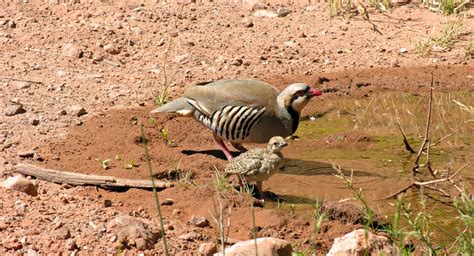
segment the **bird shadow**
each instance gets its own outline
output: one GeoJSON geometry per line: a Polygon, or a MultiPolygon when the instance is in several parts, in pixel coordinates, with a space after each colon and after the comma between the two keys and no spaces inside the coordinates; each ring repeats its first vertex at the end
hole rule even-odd
{"type": "MultiPolygon", "coordinates": [[[[181,153],[188,156],[196,154],[200,154],[209,155],[213,156],[219,159],[226,160],[228,159],[226,157],[221,150],[182,150],[181,153]]],[[[231,152],[232,156],[235,157],[239,155],[241,153],[237,152],[231,152]]]]}

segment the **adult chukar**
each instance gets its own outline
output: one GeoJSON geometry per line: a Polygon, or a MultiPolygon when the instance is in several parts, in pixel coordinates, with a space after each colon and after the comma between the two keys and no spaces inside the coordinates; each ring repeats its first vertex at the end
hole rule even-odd
{"type": "Polygon", "coordinates": [[[300,113],[313,96],[318,96],[322,93],[303,83],[292,83],[279,93],[274,87],[266,83],[254,80],[220,80],[214,82],[199,84],[188,87],[183,96],[151,111],[151,113],[170,112],[193,118],[206,127],[213,131],[214,138],[227,158],[231,160],[232,156],[223,141],[229,141],[236,148],[242,152],[246,150],[241,143],[266,143],[274,136],[287,137],[295,132],[299,123],[300,113]]]}
{"type": "Polygon", "coordinates": [[[260,198],[263,198],[262,183],[279,170],[283,163],[283,157],[280,151],[283,147],[287,146],[287,144],[283,137],[277,136],[271,138],[266,148],[255,148],[241,154],[237,158],[230,159],[225,169],[225,174],[228,175],[235,174],[239,175],[239,181],[242,187],[242,179],[251,182],[256,182],[260,198]]]}

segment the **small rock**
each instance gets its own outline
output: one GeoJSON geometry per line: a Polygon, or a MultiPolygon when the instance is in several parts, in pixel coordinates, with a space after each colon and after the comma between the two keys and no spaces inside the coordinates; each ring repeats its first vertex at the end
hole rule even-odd
{"type": "Polygon", "coordinates": [[[249,27],[253,27],[254,25],[254,24],[252,20],[248,18],[243,18],[241,22],[243,26],[249,28],[249,27]]]}
{"type": "Polygon", "coordinates": [[[172,205],[174,204],[174,200],[170,198],[165,198],[161,203],[161,205],[172,205]]]}
{"type": "Polygon", "coordinates": [[[65,44],[62,49],[63,54],[69,57],[75,58],[79,58],[83,57],[83,52],[80,47],[74,44],[65,44]]]}
{"type": "Polygon", "coordinates": [[[112,235],[109,239],[109,242],[113,243],[117,241],[117,236],[116,235],[112,235]]]}
{"type": "Polygon", "coordinates": [[[55,236],[56,239],[65,240],[71,238],[71,235],[69,229],[66,227],[64,226],[62,227],[56,231],[55,236]]]}
{"type": "Polygon", "coordinates": [[[7,27],[12,28],[16,28],[16,24],[15,21],[11,20],[7,22],[7,27]]]}
{"type": "Polygon", "coordinates": [[[379,236],[369,231],[367,235],[368,239],[366,243],[366,235],[364,229],[357,229],[341,237],[335,239],[333,244],[330,250],[327,255],[329,256],[342,255],[364,255],[364,253],[368,253],[370,255],[399,255],[395,251],[388,238],[384,236],[379,236]]]}
{"type": "Polygon", "coordinates": [[[37,189],[32,182],[21,175],[16,175],[18,176],[11,177],[4,181],[0,183],[0,187],[4,187],[4,188],[22,192],[32,196],[37,196],[38,194],[37,189]]]}
{"type": "Polygon", "coordinates": [[[23,105],[19,103],[9,103],[5,108],[4,112],[5,116],[16,116],[14,115],[25,113],[26,111],[23,107],[23,105]]]}
{"type": "Polygon", "coordinates": [[[20,151],[18,152],[18,156],[21,158],[30,158],[34,157],[35,153],[36,152],[32,150],[29,150],[25,151],[20,151]]]}
{"type": "Polygon", "coordinates": [[[77,246],[74,240],[72,239],[70,239],[66,241],[66,249],[69,251],[73,251],[77,249],[77,246]]]}
{"type": "Polygon", "coordinates": [[[83,124],[82,120],[78,119],[77,119],[74,121],[75,125],[79,126],[83,124]]]}
{"type": "Polygon", "coordinates": [[[286,8],[279,8],[278,7],[277,12],[278,17],[285,17],[291,13],[292,11],[286,8]]]}
{"type": "Polygon", "coordinates": [[[32,249],[28,249],[27,254],[26,256],[39,256],[40,254],[36,251],[32,249]]]}
{"type": "Polygon", "coordinates": [[[22,244],[16,239],[12,239],[4,241],[3,242],[3,247],[8,250],[18,250],[22,248],[22,244]]]}
{"type": "Polygon", "coordinates": [[[201,228],[209,226],[209,222],[205,217],[196,215],[194,215],[191,217],[190,224],[191,224],[201,228]]]}
{"type": "Polygon", "coordinates": [[[82,107],[77,105],[73,105],[69,107],[68,112],[73,116],[75,116],[79,117],[85,114],[87,114],[86,110],[82,107]]]}
{"type": "Polygon", "coordinates": [[[112,205],[112,201],[108,199],[105,199],[104,202],[104,207],[111,207],[112,205]]]}
{"type": "Polygon", "coordinates": [[[26,89],[31,87],[31,83],[30,83],[26,81],[21,81],[16,83],[16,87],[20,90],[22,89],[26,89]]]}
{"type": "MultiPolygon", "coordinates": [[[[291,244],[287,241],[281,239],[273,238],[257,238],[257,247],[259,255],[268,255],[291,256],[292,254],[292,248],[291,244]]],[[[225,255],[234,255],[232,256],[241,255],[255,255],[255,240],[251,239],[253,240],[248,240],[237,243],[225,249],[225,255]]],[[[217,254],[217,253],[213,255],[222,255],[221,253],[217,254]]]]}
{"type": "Polygon", "coordinates": [[[212,256],[215,253],[217,253],[217,247],[215,243],[211,242],[207,243],[203,243],[199,245],[199,247],[198,251],[200,255],[208,256],[212,256]]]}
{"type": "Polygon", "coordinates": [[[258,17],[262,17],[273,18],[278,17],[278,14],[273,11],[264,9],[260,9],[262,10],[258,10],[253,13],[253,16],[258,17]]]}
{"type": "Polygon", "coordinates": [[[297,45],[297,43],[293,41],[286,41],[288,42],[284,42],[284,45],[291,48],[295,48],[297,45]]]}
{"type": "Polygon", "coordinates": [[[34,126],[37,126],[39,123],[40,122],[38,118],[33,117],[31,118],[30,118],[28,122],[30,122],[28,123],[34,126]]]}
{"type": "Polygon", "coordinates": [[[229,63],[232,65],[237,66],[241,66],[243,62],[243,60],[239,58],[235,59],[234,59],[229,63]]]}
{"type": "Polygon", "coordinates": [[[391,63],[391,67],[393,68],[398,67],[400,67],[399,62],[397,60],[393,60],[391,63]]]}
{"type": "Polygon", "coordinates": [[[177,37],[178,35],[178,33],[176,32],[171,32],[170,35],[172,37],[177,37]]]}
{"type": "Polygon", "coordinates": [[[400,48],[399,52],[402,53],[406,53],[409,51],[405,48],[400,48]]]}
{"type": "Polygon", "coordinates": [[[120,53],[119,49],[114,46],[116,45],[110,44],[106,44],[103,48],[107,53],[115,55],[120,53]]]}
{"type": "Polygon", "coordinates": [[[139,250],[152,249],[156,243],[161,236],[161,229],[157,228],[156,224],[144,219],[130,216],[119,216],[110,221],[107,225],[107,232],[111,232],[117,234],[117,238],[121,243],[135,246],[136,247],[140,246],[139,250]]]}
{"type": "Polygon", "coordinates": [[[59,116],[63,116],[67,114],[67,111],[63,109],[64,110],[60,110],[58,113],[59,116]]]}
{"type": "Polygon", "coordinates": [[[179,239],[189,241],[201,240],[203,236],[202,235],[202,234],[194,232],[190,232],[190,233],[183,234],[178,237],[179,239]]]}

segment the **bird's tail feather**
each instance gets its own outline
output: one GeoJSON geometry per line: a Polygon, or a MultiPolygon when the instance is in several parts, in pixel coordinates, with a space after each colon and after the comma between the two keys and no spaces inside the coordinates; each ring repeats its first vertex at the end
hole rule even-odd
{"type": "Polygon", "coordinates": [[[181,97],[161,106],[151,111],[150,113],[161,113],[165,112],[170,113],[177,113],[185,116],[190,115],[193,113],[193,107],[188,103],[184,97],[181,97]]]}

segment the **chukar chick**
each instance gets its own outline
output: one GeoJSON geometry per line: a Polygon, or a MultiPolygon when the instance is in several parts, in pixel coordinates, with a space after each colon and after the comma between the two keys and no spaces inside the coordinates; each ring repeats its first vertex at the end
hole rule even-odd
{"type": "Polygon", "coordinates": [[[244,179],[250,182],[256,182],[257,187],[261,198],[263,198],[262,183],[275,173],[282,166],[284,158],[281,152],[280,152],[283,147],[287,146],[287,143],[282,136],[275,136],[270,139],[266,148],[256,148],[243,153],[237,157],[229,160],[225,170],[226,176],[233,174],[239,175],[240,186],[242,186],[241,179],[244,179]]]}

